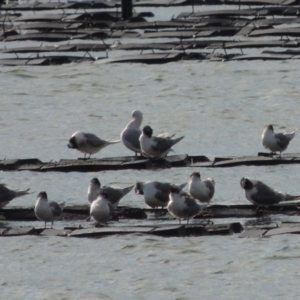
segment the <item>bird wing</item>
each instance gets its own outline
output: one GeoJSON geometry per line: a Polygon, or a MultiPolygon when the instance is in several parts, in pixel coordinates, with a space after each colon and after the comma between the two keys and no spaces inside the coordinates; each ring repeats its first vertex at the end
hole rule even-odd
{"type": "Polygon", "coordinates": [[[291,139],[286,136],[285,134],[281,133],[276,133],[275,136],[277,144],[282,148],[286,148],[288,145],[291,139]]]}
{"type": "Polygon", "coordinates": [[[124,139],[128,142],[135,148],[139,150],[141,149],[140,147],[140,143],[139,139],[141,134],[141,130],[134,128],[132,128],[123,133],[123,139],[124,139]]]}
{"type": "Polygon", "coordinates": [[[108,186],[104,186],[100,189],[100,193],[103,192],[105,192],[107,194],[107,198],[112,204],[116,203],[123,197],[123,193],[121,189],[115,188],[108,186]]]}
{"type": "Polygon", "coordinates": [[[170,138],[154,137],[153,138],[153,143],[152,147],[154,151],[162,152],[162,153],[168,150],[172,147],[173,143],[173,142],[170,138]]]}
{"type": "Polygon", "coordinates": [[[281,201],[283,200],[282,194],[281,194],[273,189],[262,182],[259,181],[256,186],[257,192],[257,193],[252,194],[251,197],[255,203],[259,204],[260,205],[270,205],[277,204],[281,201]]]}
{"type": "Polygon", "coordinates": [[[6,202],[10,201],[16,197],[16,192],[13,190],[8,189],[6,186],[6,184],[0,184],[0,202],[6,202]]]}
{"type": "Polygon", "coordinates": [[[169,199],[170,187],[171,185],[169,183],[165,183],[159,182],[155,181],[157,182],[154,182],[154,186],[157,190],[157,192],[155,194],[155,198],[164,203],[168,203],[169,199]]]}
{"type": "Polygon", "coordinates": [[[90,133],[86,133],[85,136],[86,139],[86,143],[94,147],[102,147],[108,143],[108,141],[103,140],[98,137],[95,135],[90,133]]]}
{"type": "Polygon", "coordinates": [[[211,198],[213,197],[215,190],[214,184],[209,180],[205,180],[204,182],[207,189],[209,190],[208,197],[211,198]]]}
{"type": "Polygon", "coordinates": [[[201,206],[197,203],[195,199],[189,197],[185,197],[185,201],[184,199],[186,206],[186,208],[184,209],[184,213],[188,215],[191,215],[196,214],[201,210],[201,206]]]}
{"type": "Polygon", "coordinates": [[[51,209],[53,216],[57,217],[61,215],[62,210],[60,206],[57,202],[51,202],[50,201],[49,206],[51,209]]]}

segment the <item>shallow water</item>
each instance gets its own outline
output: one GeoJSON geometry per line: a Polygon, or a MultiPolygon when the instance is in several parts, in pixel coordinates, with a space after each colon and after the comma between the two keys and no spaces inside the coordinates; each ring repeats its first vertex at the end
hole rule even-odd
{"type": "MultiPolygon", "coordinates": [[[[209,157],[232,155],[254,155],[264,150],[261,144],[261,133],[266,124],[272,123],[276,130],[291,130],[299,127],[298,99],[300,90],[298,79],[299,61],[204,62],[186,61],[161,65],[117,64],[109,65],[86,64],[43,67],[2,67],[0,71],[1,89],[0,129],[1,139],[1,158],[38,158],[45,161],[82,157],[81,153],[67,148],[68,139],[77,130],[95,133],[104,139],[118,139],[121,131],[129,121],[132,110],[139,109],[145,114],[143,124],[152,126],[155,134],[167,132],[186,136],[174,149],[176,154],[205,155],[209,157]]],[[[151,299],[196,299],[200,298],[217,299],[297,299],[298,293],[299,235],[284,235],[261,239],[238,239],[236,235],[230,237],[164,238],[139,235],[128,235],[94,239],[23,237],[1,238],[0,270],[2,275],[0,281],[2,299],[151,299]]],[[[98,177],[103,184],[113,184],[123,187],[133,184],[138,180],[157,180],[178,183],[186,182],[195,168],[175,168],[155,171],[137,170],[112,171],[92,173],[58,173],[0,172],[0,182],[6,183],[12,188],[31,188],[33,194],[13,201],[7,207],[23,206],[32,207],[39,192],[46,189],[50,200],[61,201],[69,199],[69,205],[85,203],[88,184],[91,178],[98,177]]],[[[241,167],[218,169],[200,168],[203,177],[214,177],[216,181],[216,192],[212,204],[248,204],[239,185],[240,177],[247,176],[259,179],[284,192],[299,193],[299,168],[296,164],[267,167],[241,167]]],[[[104,149],[94,157],[132,155],[123,145],[117,144],[104,149]]],[[[124,205],[145,207],[143,199],[132,192],[122,200],[124,205]]],[[[296,137],[291,143],[287,152],[300,152],[300,138],[296,137]]],[[[278,222],[291,218],[276,216],[271,221],[278,222]]],[[[54,228],[62,228],[65,224],[56,221],[54,228]]],[[[32,222],[25,225],[42,226],[41,222],[32,222]]]]}

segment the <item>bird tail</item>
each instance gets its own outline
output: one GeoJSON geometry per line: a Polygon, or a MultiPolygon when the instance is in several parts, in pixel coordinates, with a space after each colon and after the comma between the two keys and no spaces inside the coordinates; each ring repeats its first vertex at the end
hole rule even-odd
{"type": "Polygon", "coordinates": [[[122,142],[120,141],[122,140],[117,140],[115,141],[108,141],[108,144],[114,144],[122,142]]]}
{"type": "Polygon", "coordinates": [[[30,188],[26,189],[28,190],[18,191],[17,189],[16,193],[16,197],[20,197],[28,194],[32,194],[29,192],[30,188]]]}
{"type": "Polygon", "coordinates": [[[300,199],[300,195],[295,195],[297,196],[286,194],[285,193],[284,201],[292,201],[299,200],[300,199]]]}
{"type": "Polygon", "coordinates": [[[178,186],[181,190],[187,185],[187,184],[188,183],[184,183],[178,186]]]}
{"type": "Polygon", "coordinates": [[[62,211],[63,211],[63,210],[65,207],[65,205],[69,199],[67,199],[67,200],[63,202],[60,204],[59,205],[62,211]]]}
{"type": "Polygon", "coordinates": [[[285,133],[285,136],[289,138],[291,141],[293,139],[296,134],[299,130],[300,128],[299,128],[295,130],[294,131],[285,133]]]}
{"type": "Polygon", "coordinates": [[[185,137],[183,136],[180,137],[172,140],[173,141],[173,145],[174,145],[179,142],[185,137]]]}
{"type": "Polygon", "coordinates": [[[170,138],[174,137],[176,133],[175,133],[171,135],[168,133],[162,133],[157,136],[159,137],[166,138],[170,138]]]}
{"type": "Polygon", "coordinates": [[[207,181],[210,181],[215,187],[215,182],[214,178],[207,178],[207,181]]]}
{"type": "Polygon", "coordinates": [[[134,185],[130,186],[126,188],[122,189],[124,196],[126,195],[133,189],[134,185]]]}

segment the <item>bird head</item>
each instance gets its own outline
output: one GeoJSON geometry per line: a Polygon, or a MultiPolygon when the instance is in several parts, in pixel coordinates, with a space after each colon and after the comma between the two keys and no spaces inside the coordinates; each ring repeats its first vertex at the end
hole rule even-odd
{"type": "Polygon", "coordinates": [[[152,128],[148,125],[143,128],[143,132],[147,137],[151,138],[153,133],[153,132],[152,128]]]}
{"type": "Polygon", "coordinates": [[[144,195],[143,187],[143,183],[141,182],[136,182],[134,189],[135,187],[135,193],[137,194],[144,195]]]}
{"type": "Polygon", "coordinates": [[[82,133],[80,132],[75,132],[71,137],[68,144],[68,148],[74,149],[78,149],[79,144],[80,140],[81,138],[82,140],[82,133]]]}
{"type": "Polygon", "coordinates": [[[191,180],[193,177],[196,178],[200,179],[201,177],[199,172],[193,172],[190,176],[191,180]]]}
{"type": "Polygon", "coordinates": [[[37,198],[45,200],[47,200],[47,193],[45,191],[41,191],[37,196],[37,198]]]}
{"type": "Polygon", "coordinates": [[[247,178],[243,177],[240,182],[241,187],[246,190],[251,189],[253,186],[253,184],[251,180],[247,178]]]}
{"type": "Polygon", "coordinates": [[[170,194],[180,194],[181,193],[181,189],[178,187],[171,185],[170,190],[170,194]]]}
{"type": "Polygon", "coordinates": [[[92,178],[90,182],[90,185],[96,188],[100,188],[101,186],[101,184],[99,180],[97,179],[99,178],[92,178]]]}

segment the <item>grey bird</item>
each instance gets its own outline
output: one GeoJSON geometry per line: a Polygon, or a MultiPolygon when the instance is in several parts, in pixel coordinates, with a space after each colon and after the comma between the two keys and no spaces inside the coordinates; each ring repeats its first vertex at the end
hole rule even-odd
{"type": "Polygon", "coordinates": [[[6,184],[0,184],[0,208],[4,207],[6,205],[15,198],[30,194],[29,191],[30,189],[20,191],[18,190],[12,190],[6,187],[6,184]]]}
{"type": "Polygon", "coordinates": [[[108,196],[106,192],[102,192],[98,195],[97,199],[92,202],[90,209],[90,217],[94,219],[97,223],[96,225],[102,223],[106,224],[107,226],[107,222],[111,219],[112,215],[113,206],[111,202],[109,201],[108,196]]]}
{"type": "Polygon", "coordinates": [[[120,136],[121,140],[125,147],[126,147],[130,150],[135,152],[135,156],[137,156],[137,153],[141,153],[140,141],[139,140],[141,133],[142,133],[140,127],[143,119],[143,115],[141,111],[137,110],[136,110],[132,112],[132,118],[133,118],[127,125],[121,133],[120,136]]]}
{"type": "Polygon", "coordinates": [[[209,178],[205,180],[201,181],[201,177],[199,172],[193,172],[190,176],[189,185],[189,189],[188,191],[190,195],[194,198],[198,200],[202,203],[206,203],[208,204],[210,202],[214,195],[215,189],[215,182],[213,178],[209,178]]]}
{"type": "Polygon", "coordinates": [[[169,202],[167,206],[167,208],[170,214],[175,217],[179,219],[179,223],[181,224],[181,219],[187,219],[187,225],[188,223],[190,218],[192,218],[195,216],[202,210],[207,206],[205,205],[201,205],[193,198],[188,197],[188,196],[181,192],[181,190],[175,187],[171,187],[169,198],[169,202]]]}
{"type": "Polygon", "coordinates": [[[51,222],[51,227],[52,229],[54,220],[60,216],[65,206],[66,201],[60,204],[56,202],[48,202],[47,194],[44,190],[38,194],[37,199],[34,210],[36,216],[40,221],[44,221],[45,223],[45,227],[43,228],[46,228],[46,224],[47,222],[51,222]]]}
{"type": "Polygon", "coordinates": [[[134,185],[124,188],[117,188],[109,186],[105,186],[101,187],[101,184],[98,178],[93,178],[90,182],[88,189],[88,200],[91,204],[101,193],[105,192],[107,196],[107,199],[111,202],[114,209],[118,206],[120,200],[130,192],[134,186],[134,185]]]}
{"type": "Polygon", "coordinates": [[[157,159],[164,157],[172,150],[171,148],[180,141],[184,138],[184,136],[174,139],[171,138],[174,136],[165,136],[165,137],[162,135],[157,137],[153,136],[153,131],[151,127],[147,125],[143,129],[142,134],[140,137],[140,141],[142,153],[144,156],[152,158],[157,159]]]}
{"type": "Polygon", "coordinates": [[[154,181],[150,181],[144,182],[138,181],[135,185],[135,193],[144,196],[145,203],[152,208],[162,207],[160,208],[162,208],[167,206],[169,201],[169,196],[170,190],[172,186],[176,187],[181,190],[188,184],[186,183],[182,184],[178,186],[173,185],[169,183],[154,181]]]}
{"type": "Polygon", "coordinates": [[[267,125],[269,126],[266,126],[262,134],[262,143],[265,148],[270,150],[272,154],[278,151],[280,152],[280,156],[281,158],[281,153],[286,150],[291,140],[292,140],[299,129],[293,131],[288,133],[275,133],[272,125],[267,125]]]}
{"type": "Polygon", "coordinates": [[[277,204],[281,202],[292,201],[300,199],[300,195],[296,195],[296,196],[280,192],[277,191],[260,181],[244,177],[243,177],[240,182],[241,187],[245,190],[245,195],[248,200],[255,205],[259,207],[268,207],[277,204]]]}
{"type": "Polygon", "coordinates": [[[113,141],[103,140],[98,137],[94,134],[91,133],[75,132],[71,137],[68,144],[68,148],[75,149],[76,149],[81,152],[84,153],[84,158],[86,158],[86,154],[89,154],[89,159],[93,153],[94,154],[98,152],[105,147],[112,144],[119,143],[120,141],[121,140],[113,141]]]}

